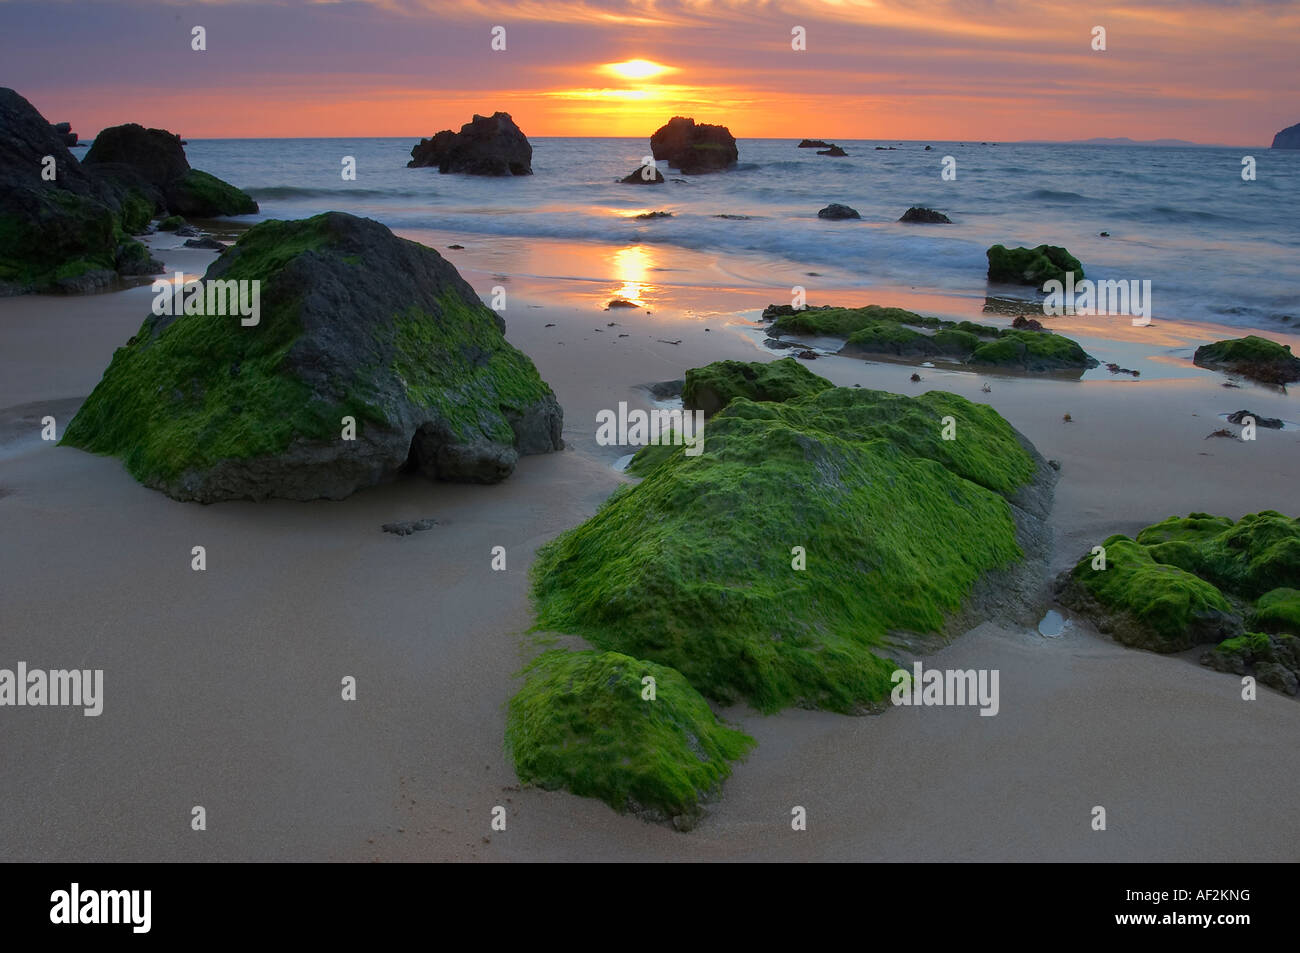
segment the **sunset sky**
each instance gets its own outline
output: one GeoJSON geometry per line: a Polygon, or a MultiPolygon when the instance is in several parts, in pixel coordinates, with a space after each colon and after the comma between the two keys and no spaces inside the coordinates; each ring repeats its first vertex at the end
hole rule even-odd
{"type": "Polygon", "coordinates": [[[1286,0],[1104,0],[1095,3],[1042,0],[812,0],[778,3],[759,0],[572,0],[407,0],[148,2],[144,0],[0,2],[0,84],[15,87],[53,121],[68,120],[85,139],[104,127],[129,121],[168,128],[188,137],[425,136],[498,109],[510,112],[528,136],[646,136],[675,113],[727,124],[736,136],[992,140],[1167,137],[1235,145],[1267,145],[1277,130],[1300,121],[1300,4],[1286,0]],[[207,51],[191,50],[191,28],[206,28],[207,51]],[[1092,28],[1106,27],[1107,51],[1092,50],[1092,28]],[[791,50],[791,30],[805,27],[807,51],[791,50]],[[505,26],[506,50],[491,50],[493,26],[505,26]],[[655,65],[618,69],[609,65],[636,60],[655,65]]]}

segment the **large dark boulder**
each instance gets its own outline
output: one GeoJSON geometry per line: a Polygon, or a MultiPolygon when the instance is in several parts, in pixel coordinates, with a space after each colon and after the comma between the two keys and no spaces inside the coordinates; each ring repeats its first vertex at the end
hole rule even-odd
{"type": "Polygon", "coordinates": [[[444,129],[413,147],[408,167],[438,167],[441,173],[459,173],[500,176],[533,174],[531,167],[532,146],[508,113],[498,111],[488,118],[475,114],[472,121],[463,125],[459,133],[444,129]]]}
{"type": "Polygon", "coordinates": [[[725,126],[696,123],[693,118],[674,117],[651,136],[651,146],[654,159],[666,159],[670,166],[688,175],[722,171],[738,161],[736,140],[725,126]]]}
{"type": "Polygon", "coordinates": [[[78,143],[78,136],[76,132],[72,131],[69,121],[51,124],[66,146],[71,147],[75,147],[78,143]]]}
{"type": "Polygon", "coordinates": [[[186,157],[180,137],[166,130],[147,128],[134,123],[104,129],[98,134],[83,161],[98,176],[110,183],[122,193],[145,196],[152,205],[151,213],[203,217],[248,214],[258,212],[258,205],[251,197],[233,186],[207,173],[192,169],[186,157]]]}
{"type": "Polygon", "coordinates": [[[0,295],[39,291],[91,291],[111,287],[119,273],[154,273],[162,269],[129,234],[147,226],[148,210],[142,201],[129,202],[107,183],[95,178],[68,150],[63,133],[49,123],[28,101],[12,89],[0,88],[0,295]],[[42,173],[52,163],[53,179],[47,179],[42,173]]]}
{"type": "Polygon", "coordinates": [[[66,429],[65,444],[120,457],[135,478],[180,500],[207,502],[235,499],[338,499],[411,468],[443,480],[491,483],[510,475],[520,455],[561,449],[562,409],[528,357],[505,341],[503,321],[435,250],[397,237],[379,222],[330,211],[306,220],[265,222],[250,229],[208,268],[205,281],[260,282],[257,323],[205,306],[206,314],[149,315],[136,335],[116,352],[102,379],[66,429]]]}
{"type": "Polygon", "coordinates": [[[951,220],[944,214],[924,207],[913,206],[902,215],[898,221],[904,223],[927,224],[951,224],[951,220]]]}
{"type": "Polygon", "coordinates": [[[861,215],[858,211],[848,206],[837,203],[832,203],[817,212],[819,218],[830,220],[861,219],[861,215]]]}
{"type": "Polygon", "coordinates": [[[1279,131],[1275,136],[1271,148],[1276,149],[1300,149],[1300,123],[1279,131]]]}
{"type": "Polygon", "coordinates": [[[661,172],[655,167],[646,165],[640,167],[618,181],[622,184],[640,184],[644,185],[657,184],[663,184],[665,179],[661,172]]]}

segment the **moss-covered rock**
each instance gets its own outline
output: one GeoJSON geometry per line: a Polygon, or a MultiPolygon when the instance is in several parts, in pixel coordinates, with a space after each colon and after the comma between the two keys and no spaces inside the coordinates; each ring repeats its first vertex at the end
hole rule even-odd
{"type": "Polygon", "coordinates": [[[1047,280],[1066,281],[1066,272],[1073,272],[1076,283],[1084,279],[1084,271],[1080,261],[1061,246],[1040,245],[1033,248],[1018,247],[1010,249],[998,243],[987,250],[988,267],[987,278],[992,282],[1031,285],[1040,289],[1047,280]]]}
{"type": "MultiPolygon", "coordinates": [[[[11,89],[0,88],[0,294],[46,291],[81,292],[106,289],[116,281],[118,262],[128,233],[144,230],[148,220],[147,203],[137,195],[119,196],[115,190],[91,175],[69,152],[62,137],[27,100],[11,89]],[[52,179],[44,173],[51,168],[52,179]]],[[[134,253],[126,255],[132,274],[140,273],[141,262],[134,253]]]]}
{"type": "Polygon", "coordinates": [[[1239,675],[1253,675],[1262,683],[1281,692],[1294,696],[1300,693],[1300,640],[1289,634],[1272,634],[1261,632],[1247,632],[1241,636],[1223,641],[1213,650],[1202,655],[1201,663],[1216,670],[1239,675]]]}
{"type": "Polygon", "coordinates": [[[1194,355],[1194,364],[1213,369],[1220,369],[1268,383],[1284,384],[1300,380],[1300,359],[1292,354],[1289,346],[1252,335],[1238,339],[1229,339],[1198,347],[1194,355]]]}
{"type": "Polygon", "coordinates": [[[1284,587],[1267,592],[1258,599],[1251,622],[1254,627],[1264,632],[1285,633],[1300,635],[1300,590],[1284,587]]]}
{"type": "Polygon", "coordinates": [[[705,700],[676,670],[613,652],[555,650],[543,653],[525,669],[525,685],[509,704],[505,741],[520,781],[548,789],[566,789],[577,795],[601,799],[618,811],[637,812],[689,830],[701,814],[703,802],[715,795],[731,771],[730,762],[744,756],[754,743],[751,738],[718,722],[705,700]],[[654,679],[652,700],[648,696],[647,676],[654,679]]]}
{"type": "Polygon", "coordinates": [[[1105,568],[1094,568],[1094,555],[1086,555],[1071,572],[1058,579],[1058,598],[1063,604],[1092,618],[1100,631],[1111,635],[1124,644],[1159,652],[1173,652],[1237,636],[1242,632],[1242,620],[1217,587],[1178,567],[1156,561],[1147,547],[1127,536],[1115,535],[1104,541],[1105,568]]]}
{"type": "Polygon", "coordinates": [[[1077,342],[1055,333],[1005,329],[996,340],[980,343],[974,349],[967,360],[970,364],[1038,372],[1062,370],[1079,370],[1097,366],[1098,362],[1087,354],[1077,342]]]}
{"type": "Polygon", "coordinates": [[[157,227],[159,231],[166,231],[171,232],[176,230],[187,224],[185,218],[179,215],[171,215],[161,220],[157,227]]]}
{"type": "Polygon", "coordinates": [[[1058,579],[1058,595],[1063,603],[1093,617],[1102,631],[1113,632],[1120,642],[1160,651],[1175,651],[1206,643],[1229,642],[1232,647],[1248,644],[1231,641],[1243,635],[1243,618],[1262,633],[1300,630],[1300,592],[1285,585],[1300,579],[1300,521],[1268,510],[1233,520],[1204,513],[1166,519],[1139,532],[1134,540],[1119,535],[1104,542],[1106,569],[1093,569],[1094,556],[1085,556],[1072,571],[1058,579]]]}
{"type": "Polygon", "coordinates": [[[256,325],[244,326],[240,316],[215,313],[148,316],[137,334],[116,352],[102,380],[66,429],[65,444],[120,457],[138,480],[182,500],[341,498],[364,486],[390,479],[409,464],[440,479],[494,482],[512,472],[518,455],[559,449],[562,413],[529,359],[504,341],[504,323],[438,253],[397,237],[378,223],[333,211],[302,221],[264,223],[249,230],[210,266],[204,281],[257,283],[260,311],[256,325]],[[355,439],[346,439],[346,416],[355,421],[355,439]]]}
{"type": "Polygon", "coordinates": [[[737,396],[757,401],[782,401],[819,392],[833,386],[831,382],[811,372],[792,357],[771,362],[721,361],[687,371],[682,391],[684,408],[702,410],[707,416],[716,413],[737,396]]]}
{"type": "Polygon", "coordinates": [[[84,160],[86,167],[102,180],[112,184],[122,196],[136,196],[150,204],[149,214],[164,210],[173,215],[203,217],[248,214],[258,211],[257,203],[245,193],[212,175],[191,168],[178,135],[161,129],[147,129],[139,124],[129,123],[104,129],[96,137],[84,160]]]}
{"type": "MultiPolygon", "coordinates": [[[[727,703],[743,698],[765,712],[798,703],[838,711],[867,710],[887,698],[895,665],[888,657],[899,633],[943,633],[978,587],[1022,559],[1021,525],[1043,522],[1052,471],[993,409],[938,391],[914,398],[854,388],[833,388],[778,404],[735,398],[709,422],[698,457],[675,448],[636,485],[619,489],[590,520],[541,548],[532,572],[539,627],[581,635],[597,646],[674,667],[705,695],[727,703]],[[948,416],[957,427],[953,441],[941,436],[948,416]],[[802,547],[807,569],[796,568],[794,547],[802,547]]],[[[992,586],[989,590],[1005,600],[1014,587],[992,586]]]]}
{"type": "Polygon", "coordinates": [[[1273,511],[1245,515],[1237,523],[1203,514],[1193,514],[1187,518],[1173,517],[1140,532],[1137,540],[1146,545],[1155,560],[1192,572],[1227,592],[1248,600],[1257,598],[1269,591],[1300,579],[1300,521],[1273,511]]]}
{"type": "Polygon", "coordinates": [[[859,308],[820,307],[796,310],[789,306],[770,305],[763,314],[774,319],[767,335],[778,338],[784,333],[842,337],[846,339],[840,352],[847,355],[926,359],[938,356],[978,366],[1033,372],[1080,371],[1099,364],[1075,341],[1053,333],[994,328],[965,321],[955,323],[897,308],[872,305],[859,308]]]}

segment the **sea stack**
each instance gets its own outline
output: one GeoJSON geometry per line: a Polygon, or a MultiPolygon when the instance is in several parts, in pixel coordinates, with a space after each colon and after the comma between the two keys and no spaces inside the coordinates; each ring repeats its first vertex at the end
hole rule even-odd
{"type": "Polygon", "coordinates": [[[663,159],[686,175],[723,171],[738,161],[738,151],[735,139],[725,125],[697,124],[693,118],[673,117],[668,123],[658,129],[651,137],[652,154],[656,160],[663,159]]]}
{"type": "Polygon", "coordinates": [[[431,138],[421,140],[411,151],[412,158],[407,167],[438,167],[441,173],[460,173],[490,176],[531,175],[532,146],[508,113],[498,111],[489,118],[475,114],[470,122],[463,125],[459,133],[448,130],[439,131],[431,138]]]}
{"type": "Polygon", "coordinates": [[[1300,123],[1279,131],[1275,136],[1271,148],[1276,149],[1300,149],[1300,123]]]}

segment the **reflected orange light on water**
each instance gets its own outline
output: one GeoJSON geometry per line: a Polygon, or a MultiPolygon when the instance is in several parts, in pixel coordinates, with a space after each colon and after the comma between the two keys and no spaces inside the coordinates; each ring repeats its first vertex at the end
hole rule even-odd
{"type": "Polygon", "coordinates": [[[616,250],[611,259],[616,281],[621,283],[612,294],[616,296],[643,306],[647,303],[646,297],[654,292],[655,288],[649,279],[649,274],[655,263],[652,252],[641,245],[633,245],[616,250]]]}

